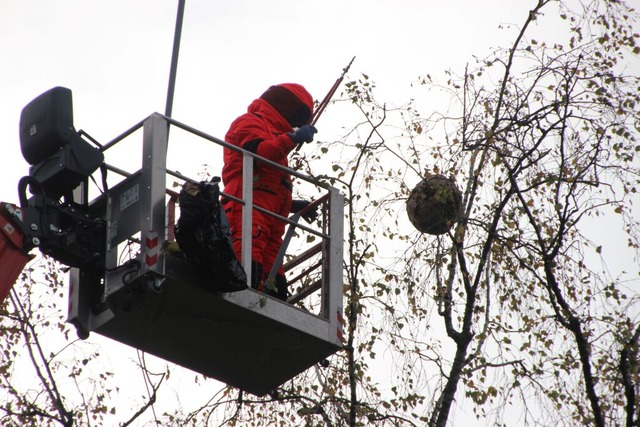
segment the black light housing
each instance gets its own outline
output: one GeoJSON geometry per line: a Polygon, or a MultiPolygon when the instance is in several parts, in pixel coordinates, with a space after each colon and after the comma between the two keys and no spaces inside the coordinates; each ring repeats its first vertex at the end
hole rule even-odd
{"type": "Polygon", "coordinates": [[[73,124],[72,91],[63,87],[55,87],[40,95],[23,108],[20,120],[20,140],[22,155],[31,166],[29,175],[36,180],[41,183],[47,197],[55,199],[68,194],[91,175],[104,162],[104,156],[101,151],[84,140],[76,131],[73,124]]]}

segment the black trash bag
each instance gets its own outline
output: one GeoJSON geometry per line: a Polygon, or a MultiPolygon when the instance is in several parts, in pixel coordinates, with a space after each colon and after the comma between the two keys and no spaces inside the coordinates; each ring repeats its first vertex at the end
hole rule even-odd
{"type": "Polygon", "coordinates": [[[186,182],[181,190],[179,195],[180,217],[176,225],[175,232],[176,240],[186,259],[196,265],[204,276],[208,287],[212,290],[223,292],[230,292],[239,291],[247,288],[247,277],[233,250],[229,224],[219,199],[219,186],[220,178],[214,177],[211,181],[193,182],[186,182]]]}

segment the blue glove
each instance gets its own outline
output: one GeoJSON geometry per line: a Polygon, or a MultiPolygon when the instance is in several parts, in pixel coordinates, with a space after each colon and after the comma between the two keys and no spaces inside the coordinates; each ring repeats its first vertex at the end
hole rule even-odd
{"type": "Polygon", "coordinates": [[[301,145],[306,142],[308,143],[313,141],[314,134],[318,131],[313,125],[308,124],[301,127],[294,132],[288,134],[292,140],[296,144],[301,145]]]}

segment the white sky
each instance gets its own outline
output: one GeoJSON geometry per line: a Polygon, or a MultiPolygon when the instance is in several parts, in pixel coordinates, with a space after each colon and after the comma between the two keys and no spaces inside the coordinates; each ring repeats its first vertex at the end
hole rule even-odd
{"type": "MultiPolygon", "coordinates": [[[[173,113],[176,119],[222,139],[229,123],[271,84],[292,81],[304,84],[316,99],[322,99],[349,60],[357,56],[349,74],[354,79],[364,72],[373,79],[387,102],[403,103],[407,100],[409,86],[419,75],[434,74],[451,67],[459,69],[475,54],[483,56],[490,47],[510,40],[513,32],[497,29],[500,23],[520,22],[526,13],[528,1],[496,0],[479,2],[472,0],[452,0],[447,2],[358,0],[285,1],[271,2],[256,0],[187,0],[185,12],[173,113]]],[[[29,171],[19,149],[18,126],[21,109],[34,97],[55,86],[65,86],[73,91],[75,127],[86,131],[101,142],[107,142],[153,112],[164,113],[178,0],[121,0],[99,1],[75,0],[0,0],[0,139],[3,150],[0,161],[3,178],[0,188],[0,201],[17,201],[16,184],[29,171]]]]}
{"type": "MultiPolygon", "coordinates": [[[[499,29],[500,24],[521,23],[535,0],[456,0],[440,1],[410,0],[215,0],[187,0],[184,21],[173,113],[173,118],[223,139],[229,123],[271,84],[290,81],[304,84],[316,99],[322,99],[349,60],[357,56],[348,76],[355,79],[363,72],[376,82],[381,100],[401,104],[408,100],[410,84],[420,75],[436,75],[449,68],[461,71],[466,63],[473,63],[472,55],[485,56],[491,47],[511,44],[515,29],[499,29]]],[[[75,127],[86,131],[101,142],[107,142],[153,112],[164,113],[176,13],[178,0],[0,0],[0,171],[0,201],[17,202],[17,181],[29,172],[19,148],[18,126],[21,109],[39,94],[55,86],[65,86],[73,91],[75,127]]],[[[206,159],[194,158],[194,172],[206,159]]],[[[348,128],[352,124],[345,121],[334,125],[348,128]]]]}

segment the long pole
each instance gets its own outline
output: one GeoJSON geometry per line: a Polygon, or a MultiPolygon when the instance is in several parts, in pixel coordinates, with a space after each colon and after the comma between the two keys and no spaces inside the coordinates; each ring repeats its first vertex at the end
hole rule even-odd
{"type": "Polygon", "coordinates": [[[342,69],[342,73],[336,81],[325,97],[320,103],[314,112],[311,118],[310,123],[314,126],[330,101],[343,80],[345,75],[348,71],[356,57],[354,56],[346,67],[342,69]]]}
{"type": "MultiPolygon", "coordinates": [[[[348,71],[356,57],[354,56],[346,67],[342,69],[342,73],[340,76],[335,82],[323,100],[321,101],[309,120],[309,124],[314,125],[316,124],[320,116],[330,101],[343,80],[345,75],[348,71]]],[[[301,145],[298,145],[295,150],[297,151],[301,149],[301,145]]]]}
{"type": "Polygon", "coordinates": [[[177,72],[178,59],[181,35],[185,3],[186,0],[179,0],[178,7],[175,30],[170,72],[167,96],[165,112],[165,116],[171,117],[175,87],[175,84],[177,72]]]}

